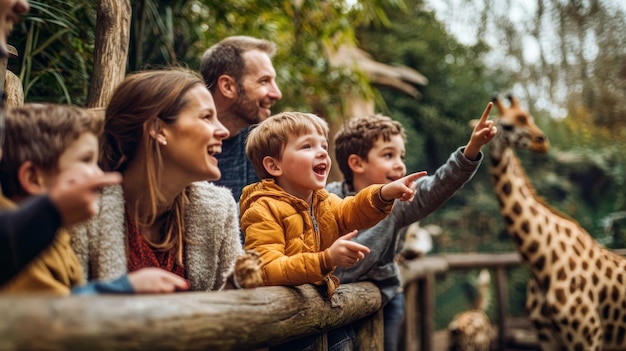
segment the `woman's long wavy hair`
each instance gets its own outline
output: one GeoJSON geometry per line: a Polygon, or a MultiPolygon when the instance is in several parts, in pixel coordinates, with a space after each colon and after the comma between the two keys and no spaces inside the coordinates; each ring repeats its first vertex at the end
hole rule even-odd
{"type": "MultiPolygon", "coordinates": [[[[131,161],[137,158],[145,158],[145,189],[141,192],[150,205],[145,218],[140,218],[136,203],[134,213],[130,214],[139,227],[153,225],[158,217],[157,208],[166,201],[160,191],[160,177],[165,166],[156,139],[149,134],[159,120],[168,124],[175,123],[181,110],[185,108],[188,101],[186,97],[187,92],[197,85],[204,85],[202,78],[195,72],[180,68],[146,71],[130,74],[116,89],[106,109],[105,116],[104,130],[101,140],[101,150],[100,167],[106,171],[116,171],[123,174],[131,161]],[[145,154],[138,155],[139,143],[143,143],[145,154]]],[[[183,264],[184,216],[184,208],[187,200],[187,189],[177,196],[167,215],[165,235],[162,242],[153,242],[143,236],[151,246],[159,250],[175,252],[179,264],[183,264]]]]}

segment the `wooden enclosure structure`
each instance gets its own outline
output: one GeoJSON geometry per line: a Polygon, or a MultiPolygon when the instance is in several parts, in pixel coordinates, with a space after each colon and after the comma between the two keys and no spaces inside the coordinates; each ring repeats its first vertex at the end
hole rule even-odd
{"type": "MultiPolygon", "coordinates": [[[[495,271],[496,308],[498,313],[496,322],[500,331],[505,330],[508,297],[507,292],[507,270],[520,265],[521,261],[517,252],[509,252],[505,253],[494,253],[448,254],[428,256],[418,260],[408,261],[406,265],[399,267],[403,278],[406,303],[404,342],[406,351],[429,350],[433,349],[435,302],[434,290],[436,281],[436,275],[445,273],[451,270],[465,270],[485,268],[495,271]]],[[[505,350],[505,341],[503,333],[498,333],[498,350],[505,350]]]]}
{"type": "MultiPolygon", "coordinates": [[[[374,284],[367,282],[340,285],[331,303],[319,288],[309,284],[295,287],[264,287],[246,290],[228,290],[216,292],[191,292],[163,295],[112,295],[60,297],[30,296],[0,296],[0,350],[262,350],[266,347],[306,335],[317,334],[316,350],[326,350],[324,332],[354,322],[357,336],[355,350],[383,351],[383,331],[380,293],[374,284]]],[[[519,255],[515,252],[502,253],[441,254],[410,261],[406,266],[400,266],[405,288],[406,303],[406,320],[403,344],[406,351],[433,350],[435,303],[434,289],[437,275],[453,270],[466,270],[487,268],[495,272],[496,325],[499,331],[507,330],[507,270],[520,265],[519,255]]],[[[506,350],[504,333],[498,333],[497,349],[506,350]]],[[[617,254],[626,255],[626,250],[616,250],[617,254]]]]}
{"type": "MultiPolygon", "coordinates": [[[[434,255],[411,261],[408,261],[406,265],[400,265],[400,272],[403,279],[406,307],[404,337],[403,343],[406,351],[429,350],[434,350],[435,321],[435,292],[436,276],[452,270],[467,270],[487,268],[495,274],[495,299],[497,316],[495,322],[498,330],[497,345],[497,350],[506,350],[506,336],[503,331],[508,331],[508,313],[507,308],[509,299],[507,290],[508,282],[507,278],[509,269],[521,266],[521,258],[517,252],[507,252],[503,253],[467,253],[434,255]]],[[[612,251],[621,255],[626,255],[626,248],[612,251]]]]}
{"type": "Polygon", "coordinates": [[[24,105],[24,92],[20,78],[8,69],[9,59],[14,59],[18,58],[18,53],[15,47],[7,44],[7,48],[9,56],[7,57],[0,58],[0,86],[3,90],[5,95],[3,103],[3,107],[18,107],[24,105]]]}
{"type": "MultiPolygon", "coordinates": [[[[380,291],[370,282],[342,285],[337,289],[332,303],[320,293],[317,287],[309,284],[295,287],[264,287],[247,290],[228,290],[216,292],[190,292],[162,295],[125,295],[54,297],[33,296],[19,297],[0,296],[0,350],[230,350],[254,350],[304,335],[319,334],[317,341],[325,340],[324,331],[356,322],[356,350],[383,350],[383,335],[380,291]]],[[[324,345],[316,341],[317,350],[325,350],[324,345]]]]}
{"type": "MultiPolygon", "coordinates": [[[[341,284],[331,304],[315,286],[307,285],[295,287],[265,287],[247,290],[229,290],[217,292],[192,292],[163,295],[125,295],[54,297],[32,296],[18,297],[0,296],[0,309],[3,315],[0,325],[0,350],[255,350],[305,335],[318,334],[317,350],[324,350],[325,331],[355,322],[357,337],[355,350],[383,350],[383,331],[380,292],[371,282],[341,284]]],[[[496,298],[499,330],[506,330],[507,269],[520,265],[520,260],[517,253],[493,254],[457,254],[435,255],[411,261],[405,266],[400,266],[405,287],[406,307],[406,319],[403,345],[407,351],[433,350],[435,303],[434,289],[437,275],[453,270],[488,268],[495,270],[496,298]]],[[[504,350],[504,336],[500,333],[498,341],[500,350],[504,350]]]]}

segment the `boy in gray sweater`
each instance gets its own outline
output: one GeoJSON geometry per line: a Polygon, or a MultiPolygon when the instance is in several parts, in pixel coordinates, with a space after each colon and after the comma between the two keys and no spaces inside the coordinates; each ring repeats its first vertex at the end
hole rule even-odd
{"type": "MultiPolygon", "coordinates": [[[[400,325],[404,314],[404,299],[398,274],[398,269],[394,260],[402,244],[407,225],[422,219],[440,207],[473,177],[482,159],[481,148],[495,136],[496,128],[492,121],[487,120],[492,104],[489,103],[475,127],[467,145],[456,150],[449,158],[434,174],[416,180],[416,195],[412,201],[402,202],[396,201],[390,215],[371,228],[361,231],[353,240],[368,247],[372,252],[355,265],[348,268],[338,268],[335,272],[341,283],[348,283],[367,280],[372,281],[380,288],[383,302],[385,351],[396,351],[398,342],[400,325]]],[[[335,147],[336,159],[344,177],[344,181],[329,183],[325,188],[330,192],[342,197],[353,195],[369,185],[376,183],[387,183],[405,176],[407,172],[404,162],[405,150],[405,132],[401,124],[385,116],[378,115],[349,119],[335,135],[335,147]]]]}

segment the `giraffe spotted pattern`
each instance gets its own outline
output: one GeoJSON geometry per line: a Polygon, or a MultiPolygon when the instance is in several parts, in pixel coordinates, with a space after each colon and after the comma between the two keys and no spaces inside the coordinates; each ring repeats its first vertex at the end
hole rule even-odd
{"type": "Polygon", "coordinates": [[[500,113],[497,122],[498,134],[490,144],[491,170],[492,179],[506,228],[524,263],[531,271],[531,278],[528,284],[526,308],[537,331],[542,350],[626,350],[626,288],[624,281],[626,274],[626,258],[616,255],[600,245],[574,220],[552,208],[537,196],[513,150],[522,149],[538,152],[547,152],[548,141],[528,113],[520,108],[519,103],[514,97],[509,97],[510,106],[506,106],[498,99],[493,100],[500,113]]]}

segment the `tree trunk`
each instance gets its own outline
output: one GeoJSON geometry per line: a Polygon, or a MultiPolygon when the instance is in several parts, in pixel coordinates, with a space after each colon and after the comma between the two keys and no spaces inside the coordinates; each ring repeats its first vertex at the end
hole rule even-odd
{"type": "Polygon", "coordinates": [[[17,50],[12,45],[7,45],[9,56],[7,57],[0,58],[0,87],[4,88],[5,97],[4,106],[5,108],[22,106],[24,103],[24,95],[22,83],[19,77],[9,70],[7,69],[8,63],[8,59],[14,59],[18,57],[17,50]]]}
{"type": "Polygon", "coordinates": [[[100,0],[98,5],[94,57],[94,67],[86,105],[91,108],[102,107],[106,106],[118,84],[123,80],[125,76],[130,34],[131,12],[130,0],[100,0]]]}

